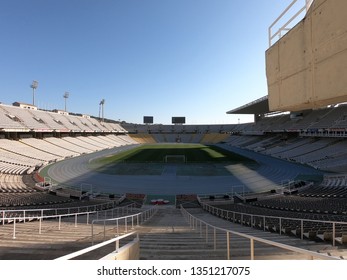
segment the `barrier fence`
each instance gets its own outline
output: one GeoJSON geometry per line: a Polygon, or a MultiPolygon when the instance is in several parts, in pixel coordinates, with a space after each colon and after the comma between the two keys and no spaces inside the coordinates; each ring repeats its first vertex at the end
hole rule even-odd
{"type": "Polygon", "coordinates": [[[94,244],[94,225],[100,223],[103,225],[104,238],[105,240],[106,232],[106,225],[110,225],[116,228],[116,232],[115,233],[118,237],[120,234],[120,228],[124,229],[124,232],[127,233],[129,229],[134,229],[135,226],[138,226],[143,223],[149,219],[156,213],[158,208],[157,207],[153,207],[141,212],[136,214],[130,215],[124,217],[120,217],[107,219],[97,219],[93,220],[91,226],[91,230],[92,244],[94,244]]]}
{"type": "Polygon", "coordinates": [[[271,47],[273,43],[273,42],[276,38],[280,39],[283,35],[291,29],[289,24],[291,24],[297,20],[300,15],[307,12],[314,0],[304,0],[304,3],[300,3],[303,1],[293,0],[288,6],[281,14],[270,26],[268,29],[268,33],[269,47],[271,47]],[[280,26],[276,28],[276,27],[282,20],[286,22],[280,24],[280,26]],[[295,4],[299,5],[301,6],[295,6],[297,5],[295,4]]]}
{"type": "Polygon", "coordinates": [[[318,220],[308,219],[302,219],[287,217],[270,216],[251,214],[227,210],[212,206],[206,203],[200,201],[201,207],[206,211],[212,214],[233,222],[237,222],[243,225],[247,225],[251,227],[256,227],[264,230],[265,231],[270,228],[275,228],[281,236],[282,231],[291,228],[287,224],[292,224],[298,225],[298,232],[301,239],[304,239],[305,231],[309,234],[308,229],[311,222],[322,226],[320,228],[327,228],[329,233],[329,240],[330,238],[334,247],[337,239],[337,228],[345,228],[347,231],[347,222],[329,221],[318,220]]]}
{"type": "Polygon", "coordinates": [[[109,202],[91,205],[73,207],[49,208],[24,209],[6,210],[0,210],[0,223],[4,224],[6,220],[8,223],[11,219],[16,218],[18,222],[18,220],[25,222],[29,220],[34,217],[41,216],[39,217],[49,216],[78,213],[83,212],[94,212],[106,209],[116,208],[117,204],[116,200],[109,202]]]}
{"type": "Polygon", "coordinates": [[[205,236],[206,243],[209,243],[209,240],[212,239],[213,245],[213,249],[216,250],[217,246],[217,232],[225,232],[225,240],[227,245],[226,250],[227,259],[230,260],[231,258],[231,249],[232,235],[237,236],[245,238],[250,241],[250,259],[253,260],[255,259],[255,252],[254,241],[269,245],[286,250],[290,252],[298,253],[302,254],[306,256],[311,260],[315,259],[332,260],[339,260],[339,258],[322,254],[315,252],[292,246],[257,237],[242,233],[214,226],[200,219],[195,217],[191,214],[182,206],[181,208],[182,215],[186,218],[189,223],[191,228],[195,229],[200,231],[200,236],[205,236]],[[211,238],[209,237],[211,230],[213,233],[211,238]]]}
{"type": "MultiPolygon", "coordinates": [[[[89,224],[94,219],[99,220],[102,216],[105,218],[111,216],[112,218],[121,216],[122,215],[127,215],[131,212],[136,211],[137,207],[137,203],[133,203],[126,206],[103,210],[99,210],[85,211],[67,214],[45,215],[44,211],[48,209],[43,209],[39,210],[40,215],[34,216],[30,215],[30,216],[24,214],[23,216],[15,217],[1,217],[3,225],[8,224],[13,224],[13,231],[12,238],[16,239],[17,230],[16,225],[19,223],[27,221],[38,221],[38,234],[42,234],[42,225],[45,220],[57,220],[57,229],[62,231],[62,225],[63,219],[68,222],[73,223],[75,227],[78,227],[78,224],[89,224]]],[[[59,210],[58,208],[54,210],[59,210]]],[[[22,211],[27,211],[26,209],[22,211]]]]}
{"type": "Polygon", "coordinates": [[[123,217],[107,219],[101,219],[93,220],[91,226],[92,224],[92,246],[64,256],[54,259],[57,260],[69,260],[78,257],[82,255],[99,249],[105,246],[110,244],[115,243],[115,254],[121,249],[119,245],[121,240],[133,235],[136,235],[135,239],[139,240],[139,235],[137,231],[133,231],[129,233],[127,232],[129,229],[133,229],[153,217],[153,215],[157,212],[158,208],[155,206],[142,212],[136,214],[123,217]],[[106,223],[113,225],[116,229],[116,237],[98,244],[94,245],[94,232],[93,228],[95,223],[102,223],[104,226],[104,236],[105,238],[106,227],[106,223]],[[124,225],[125,234],[120,235],[120,226],[124,225]]]}

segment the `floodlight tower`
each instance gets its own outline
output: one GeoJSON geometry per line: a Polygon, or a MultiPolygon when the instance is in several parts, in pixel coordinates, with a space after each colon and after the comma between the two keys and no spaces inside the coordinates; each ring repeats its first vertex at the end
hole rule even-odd
{"type": "Polygon", "coordinates": [[[33,99],[32,103],[35,107],[35,90],[37,89],[38,85],[38,81],[34,80],[30,86],[33,90],[33,99]]]}
{"type": "Polygon", "coordinates": [[[69,92],[65,92],[63,96],[63,97],[65,100],[65,113],[67,110],[67,105],[66,107],[67,98],[69,98],[69,92]]]}
{"type": "MultiPolygon", "coordinates": [[[[99,106],[101,106],[102,118],[103,123],[104,121],[104,109],[105,99],[102,99],[99,104],[99,106]]],[[[100,117],[100,107],[99,108],[99,119],[100,117]]]]}

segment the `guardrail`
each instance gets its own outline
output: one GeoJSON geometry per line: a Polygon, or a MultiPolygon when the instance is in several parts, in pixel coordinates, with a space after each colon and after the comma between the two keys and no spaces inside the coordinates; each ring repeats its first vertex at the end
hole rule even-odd
{"type": "Polygon", "coordinates": [[[307,12],[314,0],[305,0],[305,3],[301,5],[303,6],[297,7],[294,6],[298,0],[293,0],[289,5],[281,14],[270,26],[268,29],[269,45],[270,48],[272,46],[272,42],[276,37],[280,38],[283,36],[283,32],[288,32],[291,28],[288,27],[292,22],[300,16],[304,11],[307,12]],[[291,16],[289,20],[287,20],[284,24],[279,27],[277,31],[273,32],[273,27],[282,20],[285,16],[291,16]],[[294,13],[294,15],[290,15],[294,13]]]}
{"type": "Polygon", "coordinates": [[[200,230],[200,235],[203,236],[203,227],[205,227],[206,244],[209,240],[208,233],[211,228],[213,232],[213,247],[216,251],[217,243],[216,245],[217,240],[216,235],[217,231],[226,232],[226,247],[227,259],[230,260],[230,245],[231,235],[234,235],[248,239],[250,242],[250,259],[253,260],[255,259],[254,245],[254,241],[269,245],[289,251],[306,255],[312,260],[315,258],[317,259],[330,260],[339,260],[339,258],[326,255],[315,252],[292,246],[257,237],[242,233],[214,226],[200,219],[195,217],[191,214],[185,209],[181,205],[181,211],[183,216],[187,219],[189,223],[191,228],[200,230]]]}
{"type": "Polygon", "coordinates": [[[110,244],[115,242],[115,251],[118,252],[120,248],[118,243],[123,239],[132,235],[136,234],[136,238],[139,239],[139,234],[135,231],[127,233],[128,227],[128,222],[127,224],[128,219],[131,219],[131,229],[134,229],[135,225],[138,226],[152,217],[157,212],[158,208],[156,206],[147,210],[134,215],[129,215],[129,216],[110,219],[101,219],[92,221],[92,246],[78,251],[61,257],[54,259],[57,260],[69,260],[77,257],[89,252],[91,252],[110,244]],[[111,222],[115,224],[117,229],[117,235],[119,235],[119,229],[121,225],[120,220],[124,220],[124,228],[126,233],[124,235],[116,236],[116,237],[98,244],[94,245],[93,230],[93,226],[95,223],[102,222],[104,225],[104,236],[105,238],[106,226],[105,226],[106,222],[111,222]],[[135,222],[136,219],[136,224],[135,222]]]}
{"type": "Polygon", "coordinates": [[[250,227],[254,227],[256,222],[256,218],[258,218],[257,222],[258,222],[261,228],[265,231],[269,226],[273,226],[273,220],[278,221],[278,230],[280,235],[282,235],[282,226],[285,221],[296,221],[300,226],[300,238],[304,240],[304,235],[305,223],[312,223],[326,224],[330,225],[331,229],[331,233],[332,245],[335,246],[336,242],[336,225],[341,224],[347,226],[347,222],[329,221],[318,220],[308,219],[302,219],[287,217],[271,216],[252,214],[245,213],[227,210],[212,206],[206,203],[199,201],[202,208],[206,211],[216,216],[218,216],[234,222],[238,221],[241,225],[249,225],[250,227]]]}
{"type": "Polygon", "coordinates": [[[77,257],[90,252],[94,251],[112,243],[115,243],[115,250],[116,252],[119,251],[120,247],[119,246],[119,241],[123,239],[132,235],[136,234],[136,236],[135,238],[139,239],[139,236],[137,232],[133,232],[120,236],[114,238],[92,246],[75,252],[55,259],[53,260],[70,260],[77,257]]]}
{"type": "Polygon", "coordinates": [[[72,219],[70,222],[73,222],[75,227],[77,227],[79,223],[89,224],[93,216],[96,216],[96,220],[103,216],[106,218],[109,214],[113,218],[122,215],[126,214],[128,215],[130,211],[134,211],[137,203],[133,203],[122,207],[118,207],[110,209],[96,211],[80,212],[73,213],[69,214],[47,215],[42,215],[26,217],[9,217],[1,218],[0,221],[2,220],[3,226],[6,224],[13,224],[13,231],[12,238],[16,239],[17,230],[16,225],[21,222],[28,221],[39,221],[38,228],[38,234],[42,234],[42,224],[44,220],[58,220],[57,225],[58,223],[58,230],[61,230],[62,219],[72,219]]]}
{"type": "MultiPolygon", "coordinates": [[[[97,204],[83,206],[54,208],[21,209],[5,210],[6,209],[0,210],[0,218],[22,218],[24,222],[32,217],[42,216],[50,216],[55,215],[70,214],[82,212],[94,212],[102,210],[116,208],[117,204],[116,200],[108,202],[97,204]]],[[[3,225],[5,220],[2,220],[3,225]]]]}
{"type": "Polygon", "coordinates": [[[113,218],[109,219],[96,219],[92,221],[91,226],[91,230],[92,244],[94,244],[94,224],[101,223],[103,224],[104,239],[105,239],[106,233],[106,224],[112,224],[116,229],[116,235],[119,236],[121,226],[124,226],[124,232],[127,233],[130,226],[130,229],[134,229],[135,225],[138,226],[143,223],[149,219],[156,213],[158,208],[155,206],[151,208],[149,208],[149,209],[139,213],[122,217],[113,218]]]}

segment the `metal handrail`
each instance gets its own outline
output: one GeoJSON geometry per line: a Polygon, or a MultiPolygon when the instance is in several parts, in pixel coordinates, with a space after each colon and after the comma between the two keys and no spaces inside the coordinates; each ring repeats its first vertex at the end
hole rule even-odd
{"type": "Polygon", "coordinates": [[[127,234],[128,230],[128,219],[131,219],[131,229],[134,229],[136,222],[136,226],[138,226],[149,219],[157,212],[158,208],[155,206],[141,212],[131,215],[121,217],[105,219],[98,219],[92,220],[91,227],[91,232],[92,244],[94,244],[94,224],[99,223],[103,223],[104,240],[106,236],[106,223],[114,223],[115,225],[116,231],[117,229],[116,235],[119,236],[119,228],[122,221],[124,221],[124,229],[127,234]]]}
{"type": "Polygon", "coordinates": [[[53,212],[53,210],[56,214],[58,211],[66,211],[66,209],[69,215],[72,210],[77,210],[77,212],[80,212],[80,209],[88,208],[86,210],[95,208],[94,209],[89,211],[96,211],[96,208],[107,206],[105,207],[113,207],[117,204],[116,200],[111,202],[106,202],[104,203],[91,205],[71,207],[61,208],[44,208],[32,209],[34,208],[26,209],[8,209],[10,210],[1,209],[0,212],[2,215],[2,217],[6,217],[7,212],[8,213],[18,213],[23,212],[22,216],[24,217],[28,217],[27,213],[34,212],[41,212],[41,216],[44,216],[44,212],[46,211],[53,212]]]}
{"type": "Polygon", "coordinates": [[[281,14],[270,26],[268,29],[269,48],[272,44],[272,40],[277,36],[282,37],[282,31],[289,31],[288,25],[294,21],[303,11],[307,12],[314,0],[305,0],[305,2],[304,6],[297,11],[287,22],[280,27],[279,27],[277,31],[273,33],[272,29],[291,9],[298,0],[293,0],[289,5],[281,14]]]}
{"type": "Polygon", "coordinates": [[[293,252],[308,255],[310,259],[317,258],[327,260],[341,260],[336,257],[330,256],[315,252],[300,248],[261,238],[250,235],[214,226],[196,217],[191,214],[181,205],[181,211],[183,216],[188,220],[190,225],[193,229],[197,228],[199,222],[199,227],[202,235],[202,225],[205,225],[206,231],[206,242],[208,242],[208,238],[207,231],[208,233],[208,228],[212,228],[214,233],[213,235],[214,237],[213,244],[214,242],[214,250],[216,250],[216,230],[221,231],[226,233],[227,253],[227,259],[230,260],[230,236],[231,234],[246,238],[250,240],[250,256],[251,260],[255,260],[254,249],[254,241],[258,241],[258,242],[276,247],[287,250],[293,252]]]}
{"type": "Polygon", "coordinates": [[[136,234],[137,236],[136,235],[137,240],[139,238],[139,234],[135,231],[122,235],[123,236],[118,236],[109,240],[103,242],[86,248],[69,254],[59,257],[53,260],[69,260],[84,254],[95,250],[105,246],[114,242],[116,243],[115,246],[115,251],[118,251],[119,249],[119,241],[127,237],[136,234]]]}
{"type": "Polygon", "coordinates": [[[263,221],[264,232],[266,229],[266,219],[278,219],[280,227],[279,234],[282,235],[281,229],[281,225],[283,220],[291,220],[300,222],[300,230],[301,228],[300,238],[303,239],[304,237],[304,222],[312,222],[326,224],[330,224],[332,228],[332,234],[333,232],[332,241],[332,245],[335,246],[336,230],[336,224],[340,224],[347,225],[347,222],[331,221],[318,220],[308,219],[303,219],[287,217],[279,216],[271,216],[252,214],[234,211],[224,209],[212,206],[206,203],[199,201],[203,209],[210,213],[214,215],[220,210],[222,216],[229,218],[233,217],[233,221],[235,222],[235,214],[240,215],[241,217],[241,224],[243,224],[243,217],[247,216],[251,217],[251,228],[253,223],[254,217],[258,217],[264,220],[263,221]],[[225,215],[222,214],[225,213],[225,215]]]}
{"type": "Polygon", "coordinates": [[[17,234],[16,224],[22,222],[20,221],[25,221],[25,219],[35,220],[39,220],[39,224],[38,233],[41,234],[42,232],[42,221],[45,219],[58,219],[58,230],[61,230],[61,224],[62,218],[73,217],[74,215],[75,219],[74,222],[76,228],[78,224],[78,217],[81,216],[86,216],[86,224],[89,224],[90,216],[91,215],[96,214],[98,218],[102,213],[104,213],[105,217],[108,212],[112,211],[112,218],[114,215],[115,210],[117,211],[117,215],[119,215],[121,210],[122,211],[124,215],[125,209],[129,214],[129,208],[132,212],[132,209],[134,209],[134,205],[137,203],[133,203],[122,207],[117,207],[110,209],[103,210],[97,211],[93,211],[83,212],[68,214],[52,215],[40,216],[21,217],[17,217],[1,218],[4,226],[6,220],[7,221],[9,225],[9,222],[13,222],[13,231],[12,238],[16,240],[16,232],[17,234]]]}
{"type": "MultiPolygon", "coordinates": [[[[151,208],[137,214],[118,218],[104,219],[97,219],[92,221],[92,246],[78,251],[61,257],[54,259],[57,260],[68,260],[84,254],[90,252],[114,242],[116,242],[115,247],[115,251],[119,251],[119,241],[125,238],[134,234],[138,236],[135,238],[139,239],[139,235],[137,231],[135,231],[128,233],[119,236],[118,227],[118,222],[117,225],[117,236],[116,237],[98,244],[94,245],[93,236],[93,227],[94,223],[99,222],[113,221],[117,221],[117,222],[121,219],[125,219],[125,220],[129,218],[137,217],[137,226],[141,225],[139,218],[142,214],[142,222],[144,222],[151,218],[157,212],[158,208],[155,206],[151,208]]],[[[104,224],[104,234],[105,232],[105,222],[104,224]]]]}

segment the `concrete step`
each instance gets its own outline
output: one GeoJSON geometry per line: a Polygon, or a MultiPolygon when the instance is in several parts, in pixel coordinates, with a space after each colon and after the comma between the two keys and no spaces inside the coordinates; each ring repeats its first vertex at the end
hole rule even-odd
{"type": "MultiPolygon", "coordinates": [[[[16,232],[15,239],[13,239],[13,224],[0,225],[0,259],[8,260],[15,259],[53,259],[76,251],[88,247],[92,245],[91,236],[91,224],[79,223],[76,228],[74,223],[62,223],[59,231],[57,220],[47,220],[42,223],[41,234],[39,234],[39,222],[37,221],[16,224],[16,232]]],[[[97,243],[114,237],[116,232],[113,226],[107,226],[104,239],[104,227],[101,225],[94,225],[94,242],[97,243]]],[[[120,227],[119,233],[124,233],[124,227],[120,227]]]]}
{"type": "MultiPolygon", "coordinates": [[[[217,231],[215,235],[213,230],[209,229],[206,235],[206,227],[197,225],[195,229],[191,228],[178,209],[168,205],[160,208],[154,217],[135,229],[139,232],[140,240],[140,259],[147,260],[172,260],[227,259],[227,244],[226,233],[217,231]]],[[[92,244],[91,235],[91,225],[85,222],[75,225],[74,221],[69,221],[61,224],[61,230],[58,230],[58,220],[47,220],[42,223],[41,235],[39,232],[39,221],[16,224],[16,239],[13,239],[13,225],[0,225],[0,259],[52,259],[88,247],[92,244]]],[[[282,243],[328,254],[347,259],[347,252],[325,243],[318,243],[308,240],[301,240],[297,238],[268,232],[232,223],[212,215],[200,209],[188,209],[192,214],[209,223],[219,227],[236,231],[282,243]]],[[[255,259],[305,259],[308,257],[293,253],[261,243],[255,241],[255,259]]],[[[232,234],[230,238],[230,258],[237,260],[250,260],[250,243],[248,239],[232,234]]],[[[104,225],[94,225],[94,244],[113,238],[117,234],[122,234],[126,232],[124,225],[119,227],[118,233],[114,225],[107,225],[104,233],[104,225]]],[[[77,259],[99,259],[114,249],[115,244],[111,244],[103,250],[86,254],[77,259]]],[[[121,247],[134,237],[130,237],[126,240],[121,241],[121,247]]],[[[132,231],[129,225],[127,232],[132,231]]]]}
{"type": "MultiPolygon", "coordinates": [[[[216,232],[216,242],[214,242],[214,232],[210,229],[206,238],[206,230],[198,226],[197,229],[191,229],[186,221],[183,227],[182,216],[179,210],[162,209],[146,226],[142,226],[140,237],[141,259],[227,259],[227,242],[225,233],[216,232]],[[180,232],[175,233],[169,230],[177,228],[179,222],[180,232]],[[146,230],[146,227],[151,227],[151,230],[146,230]],[[166,226],[170,223],[170,227],[166,226]]],[[[295,254],[279,248],[275,248],[269,245],[255,242],[255,252],[258,259],[304,259],[307,257],[295,254]]],[[[232,259],[250,259],[250,243],[248,239],[232,235],[230,245],[230,255],[232,259]]],[[[219,222],[218,218],[211,216],[210,219],[219,222]]],[[[254,233],[252,229],[247,229],[249,234],[254,233]]],[[[263,233],[257,232],[258,236],[263,237],[263,233]]],[[[197,214],[205,214],[204,212],[198,211],[197,214]]],[[[295,239],[291,245],[295,245],[296,241],[295,239]]],[[[279,241],[282,241],[280,236],[278,236],[279,241]]],[[[226,226],[230,228],[230,223],[226,226]]],[[[265,231],[265,235],[270,234],[265,231]]]]}
{"type": "MultiPolygon", "coordinates": [[[[159,259],[163,260],[182,259],[201,259],[202,252],[205,252],[208,247],[205,241],[201,238],[199,233],[189,227],[189,224],[184,219],[179,210],[172,207],[162,207],[152,219],[138,229],[140,233],[140,259],[154,260],[159,259]]],[[[211,257],[211,259],[220,259],[220,252],[216,251],[211,257]]]]}

